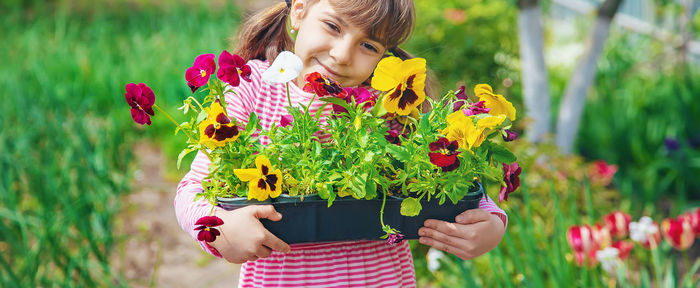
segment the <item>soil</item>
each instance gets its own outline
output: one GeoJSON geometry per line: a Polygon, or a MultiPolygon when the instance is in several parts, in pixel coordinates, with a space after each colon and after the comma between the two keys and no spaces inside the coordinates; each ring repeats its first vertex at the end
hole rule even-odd
{"type": "Polygon", "coordinates": [[[129,287],[237,287],[239,265],[229,263],[222,259],[213,256],[203,251],[197,242],[181,229],[175,216],[173,201],[178,180],[167,179],[164,175],[165,165],[160,150],[151,144],[139,142],[132,150],[139,166],[134,175],[133,191],[122,199],[123,211],[116,219],[114,235],[124,237],[112,255],[112,268],[126,278],[129,287]]]}

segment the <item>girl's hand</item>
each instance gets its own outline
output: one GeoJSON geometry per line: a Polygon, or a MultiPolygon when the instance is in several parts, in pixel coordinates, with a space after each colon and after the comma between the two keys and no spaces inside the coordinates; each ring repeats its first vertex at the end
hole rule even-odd
{"type": "Polygon", "coordinates": [[[456,223],[451,223],[433,219],[429,219],[424,222],[424,227],[420,228],[418,232],[420,237],[419,242],[439,250],[453,254],[464,260],[472,259],[485,253],[496,247],[500,242],[505,233],[505,227],[503,221],[497,216],[490,213],[483,209],[472,209],[464,212],[456,217],[456,223]]]}
{"type": "Polygon", "coordinates": [[[220,228],[221,235],[214,242],[208,243],[213,247],[229,262],[240,264],[246,262],[268,257],[273,251],[278,251],[286,253],[290,251],[290,246],[268,231],[258,219],[265,218],[274,221],[278,221],[282,219],[282,215],[274,209],[273,205],[250,205],[245,207],[230,211],[219,209],[216,210],[215,215],[222,219],[225,223],[217,228],[220,228]]]}

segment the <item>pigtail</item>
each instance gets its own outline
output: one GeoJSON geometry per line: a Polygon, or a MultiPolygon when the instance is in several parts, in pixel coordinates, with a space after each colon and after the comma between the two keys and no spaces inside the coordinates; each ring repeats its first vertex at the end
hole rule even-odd
{"type": "Polygon", "coordinates": [[[281,51],[292,50],[294,43],[287,31],[287,20],[290,10],[285,2],[281,2],[271,7],[248,18],[242,26],[236,38],[236,43],[235,54],[237,54],[247,61],[255,59],[272,61],[281,51]]]}
{"type": "MultiPolygon", "coordinates": [[[[426,76],[425,89],[426,96],[436,101],[440,100],[441,95],[439,95],[439,83],[435,80],[436,78],[432,70],[428,68],[426,72],[426,76]]],[[[414,56],[402,49],[398,47],[389,48],[389,52],[394,56],[399,58],[403,60],[414,58],[414,56]]],[[[428,112],[424,110],[428,108],[425,104],[422,112],[428,112]]]]}

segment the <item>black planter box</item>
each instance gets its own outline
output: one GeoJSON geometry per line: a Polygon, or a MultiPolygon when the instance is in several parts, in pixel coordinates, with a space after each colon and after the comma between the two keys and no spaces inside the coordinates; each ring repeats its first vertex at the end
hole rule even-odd
{"type": "MultiPolygon", "coordinates": [[[[275,222],[265,219],[261,219],[262,224],[272,233],[288,244],[315,242],[358,240],[378,240],[385,234],[382,230],[380,220],[380,212],[382,204],[382,199],[366,200],[359,200],[349,197],[337,198],[329,208],[328,201],[315,196],[306,197],[301,202],[299,198],[282,195],[269,202],[249,201],[244,198],[217,198],[217,205],[227,210],[232,210],[249,205],[272,204],[277,211],[283,215],[282,220],[275,222]]],[[[400,208],[402,199],[394,196],[387,197],[384,213],[384,222],[405,235],[405,239],[418,239],[418,229],[422,227],[425,219],[436,219],[453,222],[456,216],[467,210],[478,208],[479,202],[483,195],[483,188],[479,185],[480,190],[469,193],[455,205],[449,199],[442,205],[438,205],[439,200],[434,198],[429,201],[421,201],[422,209],[419,215],[412,217],[400,215],[400,208]]]]}

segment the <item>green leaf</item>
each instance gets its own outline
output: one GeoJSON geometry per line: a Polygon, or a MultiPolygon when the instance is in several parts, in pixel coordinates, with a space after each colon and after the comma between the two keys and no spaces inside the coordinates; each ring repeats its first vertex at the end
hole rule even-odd
{"type": "Polygon", "coordinates": [[[518,159],[517,158],[511,151],[504,147],[500,145],[491,142],[487,142],[489,143],[489,153],[490,153],[493,160],[494,161],[502,163],[507,163],[509,164],[514,162],[518,159]]]}
{"type": "Polygon", "coordinates": [[[422,206],[419,201],[415,198],[409,197],[410,198],[406,198],[402,201],[400,211],[401,215],[408,216],[417,216],[420,212],[422,208],[422,206]]]}
{"type": "Polygon", "coordinates": [[[411,159],[411,156],[406,149],[401,146],[392,144],[390,144],[386,146],[387,153],[388,152],[396,159],[400,161],[407,161],[411,159]]]}
{"type": "Polygon", "coordinates": [[[251,112],[249,116],[248,122],[245,127],[246,131],[255,131],[257,128],[259,121],[259,120],[255,112],[251,112]]]}
{"type": "Polygon", "coordinates": [[[195,150],[191,148],[187,148],[185,149],[184,149],[179,153],[177,161],[177,169],[180,169],[182,159],[188,154],[193,151],[195,150]]]}

